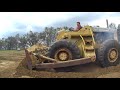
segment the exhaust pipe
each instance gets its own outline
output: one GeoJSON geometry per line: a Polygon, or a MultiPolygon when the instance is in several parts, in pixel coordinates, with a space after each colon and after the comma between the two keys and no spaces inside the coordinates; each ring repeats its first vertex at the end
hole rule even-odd
{"type": "Polygon", "coordinates": [[[108,27],[108,19],[106,19],[107,29],[108,27]]]}

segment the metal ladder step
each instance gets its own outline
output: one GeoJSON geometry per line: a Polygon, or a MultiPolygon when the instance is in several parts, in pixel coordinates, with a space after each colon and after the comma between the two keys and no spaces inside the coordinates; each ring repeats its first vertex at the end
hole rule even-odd
{"type": "Polygon", "coordinates": [[[87,50],[94,50],[94,47],[91,45],[86,45],[85,48],[87,50]]]}
{"type": "Polygon", "coordinates": [[[94,55],[95,55],[95,51],[93,50],[88,51],[86,53],[86,57],[90,57],[94,55]]]}

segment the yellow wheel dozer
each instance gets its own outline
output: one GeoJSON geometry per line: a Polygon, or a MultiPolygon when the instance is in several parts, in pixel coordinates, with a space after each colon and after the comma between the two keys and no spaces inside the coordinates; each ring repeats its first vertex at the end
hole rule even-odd
{"type": "Polygon", "coordinates": [[[35,45],[27,49],[25,49],[26,57],[26,63],[29,69],[38,68],[54,68],[54,69],[58,68],[62,68],[72,66],[89,63],[92,62],[96,62],[103,67],[113,66],[118,64],[119,62],[119,44],[117,40],[116,38],[115,40],[115,32],[117,31],[112,31],[108,29],[106,30],[107,29],[100,30],[100,28],[94,28],[90,26],[84,26],[83,28],[78,31],[74,31],[64,30],[59,31],[56,37],[56,41],[49,47],[47,47],[44,45],[35,45]]]}

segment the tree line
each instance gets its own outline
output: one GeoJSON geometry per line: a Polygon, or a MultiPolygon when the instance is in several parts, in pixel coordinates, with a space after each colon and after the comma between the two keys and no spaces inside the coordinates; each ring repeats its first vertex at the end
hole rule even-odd
{"type": "Polygon", "coordinates": [[[42,32],[34,32],[30,30],[28,33],[21,36],[19,35],[21,34],[17,34],[14,36],[10,36],[6,38],[1,38],[0,41],[0,50],[17,50],[18,48],[23,49],[31,46],[37,43],[43,43],[47,45],[48,46],[52,44],[55,40],[57,32],[58,31],[64,28],[64,29],[68,29],[68,27],[59,28],[49,27],[45,27],[45,30],[42,32]]]}

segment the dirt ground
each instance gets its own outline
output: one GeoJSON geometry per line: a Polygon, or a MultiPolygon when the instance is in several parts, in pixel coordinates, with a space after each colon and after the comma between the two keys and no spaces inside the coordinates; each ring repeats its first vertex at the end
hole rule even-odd
{"type": "Polygon", "coordinates": [[[21,61],[25,56],[24,55],[24,51],[16,51],[10,50],[12,51],[0,51],[0,78],[15,78],[12,76],[16,73],[16,69],[21,61]]]}
{"type": "Polygon", "coordinates": [[[24,51],[0,51],[0,78],[119,78],[120,76],[120,65],[116,66],[114,66],[106,68],[102,68],[94,63],[84,64],[86,65],[81,65],[73,67],[72,67],[70,72],[56,72],[53,70],[33,70],[31,71],[27,69],[24,67],[22,67],[21,62],[24,59],[25,55],[24,51]]]}

